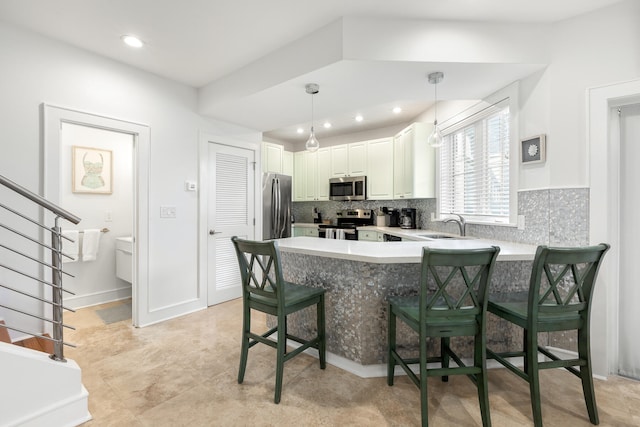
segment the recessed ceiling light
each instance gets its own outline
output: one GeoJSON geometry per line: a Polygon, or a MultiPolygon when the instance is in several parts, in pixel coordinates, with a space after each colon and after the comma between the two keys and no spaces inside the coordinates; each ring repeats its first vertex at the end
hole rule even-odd
{"type": "Polygon", "coordinates": [[[363,116],[361,115],[357,115],[355,118],[356,122],[362,122],[363,120],[363,116]]]}
{"type": "Polygon", "coordinates": [[[332,123],[327,122],[325,122],[323,126],[328,129],[329,127],[330,129],[332,125],[330,124],[332,123]]]}
{"type": "Polygon", "coordinates": [[[131,47],[137,48],[141,48],[144,44],[140,39],[134,36],[130,35],[122,35],[121,38],[125,44],[126,44],[131,47]]]}
{"type": "Polygon", "coordinates": [[[394,107],[392,111],[394,112],[392,113],[398,114],[403,111],[402,110],[400,107],[394,107]]]}
{"type": "Polygon", "coordinates": [[[304,129],[302,128],[297,128],[296,132],[299,134],[302,134],[304,131],[304,129]]]}

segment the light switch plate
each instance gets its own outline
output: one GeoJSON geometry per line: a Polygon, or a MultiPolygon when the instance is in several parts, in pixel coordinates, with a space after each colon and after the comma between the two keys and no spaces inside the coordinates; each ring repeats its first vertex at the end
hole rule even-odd
{"type": "Polygon", "coordinates": [[[160,209],[160,218],[176,218],[176,207],[174,206],[161,206],[160,209]]]}
{"type": "Polygon", "coordinates": [[[197,191],[197,183],[193,181],[185,181],[185,190],[188,191],[197,191]]]}

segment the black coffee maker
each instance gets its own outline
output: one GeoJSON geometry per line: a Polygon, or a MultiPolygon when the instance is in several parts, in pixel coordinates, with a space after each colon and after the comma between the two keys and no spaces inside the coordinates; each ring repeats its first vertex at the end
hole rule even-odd
{"type": "Polygon", "coordinates": [[[389,215],[389,227],[400,227],[401,225],[400,219],[401,220],[400,210],[395,208],[389,208],[383,207],[382,209],[385,214],[389,215]]]}
{"type": "Polygon", "coordinates": [[[412,208],[402,208],[400,215],[400,224],[401,228],[406,229],[416,229],[416,209],[412,208]]]}

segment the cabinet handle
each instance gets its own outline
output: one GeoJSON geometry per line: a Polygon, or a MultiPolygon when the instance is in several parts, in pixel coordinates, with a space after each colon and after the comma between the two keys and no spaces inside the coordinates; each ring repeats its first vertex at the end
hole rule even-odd
{"type": "Polygon", "coordinates": [[[209,235],[219,234],[223,232],[216,232],[216,231],[212,229],[213,230],[209,230],[209,235]]]}

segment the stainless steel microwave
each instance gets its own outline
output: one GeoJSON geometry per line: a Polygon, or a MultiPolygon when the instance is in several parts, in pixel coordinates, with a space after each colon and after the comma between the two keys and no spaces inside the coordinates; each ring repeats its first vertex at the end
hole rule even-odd
{"type": "Polygon", "coordinates": [[[350,177],[330,178],[329,182],[330,200],[343,201],[366,200],[366,176],[358,176],[354,177],[350,177]]]}

